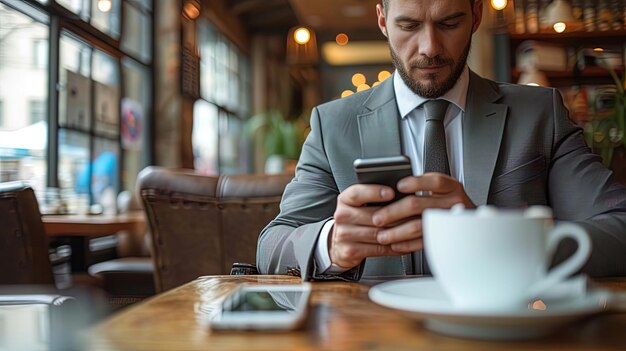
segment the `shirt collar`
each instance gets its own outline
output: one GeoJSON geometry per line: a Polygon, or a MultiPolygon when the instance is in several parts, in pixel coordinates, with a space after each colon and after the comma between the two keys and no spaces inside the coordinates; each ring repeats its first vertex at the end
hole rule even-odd
{"type": "MultiPolygon", "coordinates": [[[[405,83],[396,71],[393,75],[393,81],[395,94],[399,112],[401,117],[404,118],[413,110],[428,100],[429,100],[414,93],[405,83]]],[[[441,98],[454,103],[464,113],[469,83],[469,68],[465,66],[464,70],[455,84],[452,89],[445,93],[441,98]]]]}

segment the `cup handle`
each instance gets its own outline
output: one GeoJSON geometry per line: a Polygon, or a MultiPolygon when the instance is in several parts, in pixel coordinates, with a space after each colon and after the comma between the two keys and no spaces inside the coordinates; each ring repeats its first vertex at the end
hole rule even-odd
{"type": "Polygon", "coordinates": [[[591,241],[588,234],[580,225],[569,223],[559,224],[548,233],[547,254],[546,259],[551,259],[559,243],[564,239],[569,237],[575,240],[578,245],[577,251],[564,261],[549,271],[545,277],[531,286],[529,290],[530,295],[534,297],[540,294],[547,289],[565,280],[572,274],[581,268],[587,261],[591,253],[591,241]]]}

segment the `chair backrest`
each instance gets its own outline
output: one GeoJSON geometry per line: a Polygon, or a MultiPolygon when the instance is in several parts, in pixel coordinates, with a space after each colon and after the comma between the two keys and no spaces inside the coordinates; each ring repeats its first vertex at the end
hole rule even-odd
{"type": "Polygon", "coordinates": [[[228,274],[233,262],[245,262],[252,263],[256,261],[256,245],[259,233],[278,213],[280,200],[286,184],[292,179],[293,175],[259,175],[207,176],[187,170],[173,170],[160,167],[151,166],[141,171],[138,177],[138,191],[143,202],[152,235],[152,250],[156,273],[155,282],[157,292],[165,291],[204,275],[228,274]]]}
{"type": "Polygon", "coordinates": [[[0,183],[0,284],[47,284],[54,285],[54,280],[48,252],[48,244],[37,201],[32,188],[21,182],[0,183]]]}

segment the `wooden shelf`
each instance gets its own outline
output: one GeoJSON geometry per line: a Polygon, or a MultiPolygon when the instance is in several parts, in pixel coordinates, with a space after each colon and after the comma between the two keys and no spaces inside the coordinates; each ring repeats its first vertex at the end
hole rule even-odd
{"type": "Polygon", "coordinates": [[[520,34],[516,33],[510,33],[509,38],[513,41],[535,40],[552,41],[558,41],[567,40],[568,42],[577,41],[588,41],[591,39],[600,41],[604,43],[612,41],[623,44],[626,37],[626,30],[610,30],[608,31],[594,31],[590,32],[584,31],[578,31],[559,33],[551,32],[529,33],[520,34]]]}
{"type": "MultiPolygon", "coordinates": [[[[521,44],[525,41],[530,40],[549,43],[552,45],[560,46],[567,50],[569,56],[578,51],[584,48],[603,47],[609,49],[619,49],[623,53],[626,36],[626,30],[594,31],[590,32],[579,30],[561,33],[546,30],[538,33],[523,33],[525,34],[511,33],[508,34],[509,44],[509,53],[511,72],[511,79],[514,83],[519,79],[521,72],[515,67],[516,63],[516,52],[521,44]]],[[[552,86],[562,87],[564,86],[581,84],[585,85],[606,84],[615,84],[608,70],[602,67],[594,66],[587,66],[579,75],[574,75],[573,68],[562,71],[542,71],[546,76],[552,86]]],[[[614,69],[620,78],[624,73],[624,66],[614,69]]]]}
{"type": "MultiPolygon", "coordinates": [[[[610,74],[608,70],[600,67],[587,67],[582,71],[580,76],[583,78],[588,77],[592,78],[597,77],[606,77],[610,78],[610,74]]],[[[541,71],[549,78],[572,78],[573,80],[574,75],[572,70],[566,71],[541,71]]],[[[521,73],[516,67],[511,71],[513,78],[517,79],[521,73]]],[[[619,77],[624,71],[623,67],[615,70],[619,77]]]]}
{"type": "MultiPolygon", "coordinates": [[[[566,71],[542,71],[552,86],[560,87],[561,86],[579,84],[615,84],[609,73],[606,69],[599,67],[587,67],[581,72],[580,76],[576,77],[575,78],[572,70],[566,71]]],[[[513,68],[511,74],[513,82],[518,82],[521,73],[517,68],[513,68]]],[[[623,67],[615,71],[621,77],[624,71],[623,67]]]]}

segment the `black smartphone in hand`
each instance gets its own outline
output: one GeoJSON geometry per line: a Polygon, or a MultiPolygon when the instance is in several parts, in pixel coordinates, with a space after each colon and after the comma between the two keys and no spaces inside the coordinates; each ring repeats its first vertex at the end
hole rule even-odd
{"type": "Polygon", "coordinates": [[[392,201],[369,204],[377,206],[384,206],[407,195],[407,194],[398,192],[396,188],[399,180],[413,174],[410,159],[404,155],[396,156],[373,158],[360,158],[355,160],[353,164],[356,175],[359,183],[364,184],[378,184],[388,186],[395,190],[395,197],[392,201]]]}

